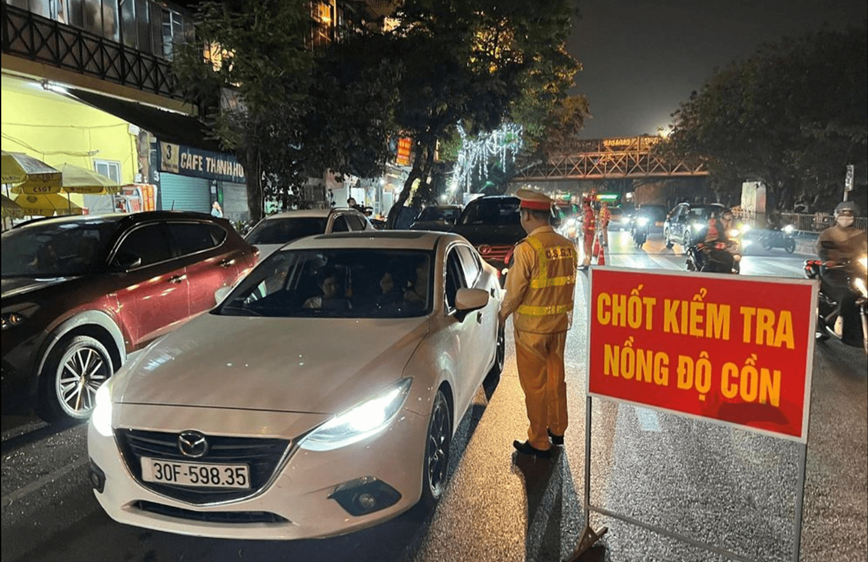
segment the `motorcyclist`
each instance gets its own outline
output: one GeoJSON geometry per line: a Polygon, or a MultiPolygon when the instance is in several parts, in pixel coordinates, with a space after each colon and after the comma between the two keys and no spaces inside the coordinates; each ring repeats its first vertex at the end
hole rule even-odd
{"type": "MultiPolygon", "coordinates": [[[[854,224],[857,210],[856,204],[850,201],[845,201],[838,204],[834,212],[835,224],[820,233],[816,247],[817,254],[824,263],[822,275],[822,290],[839,304],[834,314],[834,318],[840,315],[841,311],[850,309],[848,305],[855,301],[855,295],[849,290],[848,283],[849,272],[845,265],[849,262],[864,256],[868,250],[868,234],[864,231],[856,228],[854,224]]],[[[826,322],[830,322],[833,318],[827,318],[826,322]]]]}
{"type": "Polygon", "coordinates": [[[733,242],[729,237],[729,233],[734,227],[734,220],[733,213],[729,210],[725,210],[718,218],[717,211],[712,211],[705,230],[705,234],[702,250],[703,256],[707,261],[712,252],[724,251],[733,256],[733,242]],[[717,247],[721,242],[724,246],[723,250],[717,247]]]}

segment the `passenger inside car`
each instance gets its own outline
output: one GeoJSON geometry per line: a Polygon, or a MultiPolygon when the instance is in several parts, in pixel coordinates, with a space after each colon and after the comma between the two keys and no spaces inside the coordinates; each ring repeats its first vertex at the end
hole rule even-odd
{"type": "Polygon", "coordinates": [[[317,276],[317,280],[322,294],[308,298],[303,304],[303,308],[310,309],[327,309],[334,310],[351,309],[352,305],[348,299],[343,297],[340,292],[341,288],[338,272],[336,268],[329,266],[325,266],[318,271],[317,276]]]}

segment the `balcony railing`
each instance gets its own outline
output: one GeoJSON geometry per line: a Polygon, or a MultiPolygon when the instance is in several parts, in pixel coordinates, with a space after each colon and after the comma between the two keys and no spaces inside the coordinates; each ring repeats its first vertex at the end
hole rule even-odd
{"type": "Polygon", "coordinates": [[[176,88],[174,79],[167,61],[88,32],[35,14],[2,2],[0,6],[0,23],[2,27],[2,52],[93,77],[106,81],[173,99],[182,99],[176,88]]]}

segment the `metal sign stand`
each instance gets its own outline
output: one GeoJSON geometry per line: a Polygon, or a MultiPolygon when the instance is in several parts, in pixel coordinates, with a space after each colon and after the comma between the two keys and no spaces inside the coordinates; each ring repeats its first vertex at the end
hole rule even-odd
{"type": "MultiPolygon", "coordinates": [[[[584,503],[585,525],[576,550],[566,562],[579,562],[580,557],[608,532],[608,528],[604,527],[597,533],[591,528],[590,517],[591,510],[611,518],[615,518],[657,533],[721,555],[742,562],[757,562],[751,559],[732,552],[638,520],[625,515],[619,514],[591,504],[590,500],[592,396],[588,394],[586,401],[585,443],[585,472],[584,503]]],[[[802,522],[802,514],[805,483],[807,443],[800,443],[799,474],[798,479],[799,485],[795,507],[795,532],[792,562],[799,562],[802,522]]]]}

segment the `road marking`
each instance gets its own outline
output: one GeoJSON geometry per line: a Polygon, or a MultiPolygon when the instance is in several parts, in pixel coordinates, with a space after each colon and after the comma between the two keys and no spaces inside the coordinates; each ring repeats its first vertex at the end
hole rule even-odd
{"type": "Polygon", "coordinates": [[[7,495],[2,497],[2,507],[5,508],[14,502],[48,484],[85,465],[89,462],[87,457],[65,466],[7,495]]]}
{"type": "Polygon", "coordinates": [[[660,432],[661,430],[658,417],[656,413],[649,409],[633,406],[634,410],[637,416],[640,428],[644,431],[656,432],[660,432]]]}

